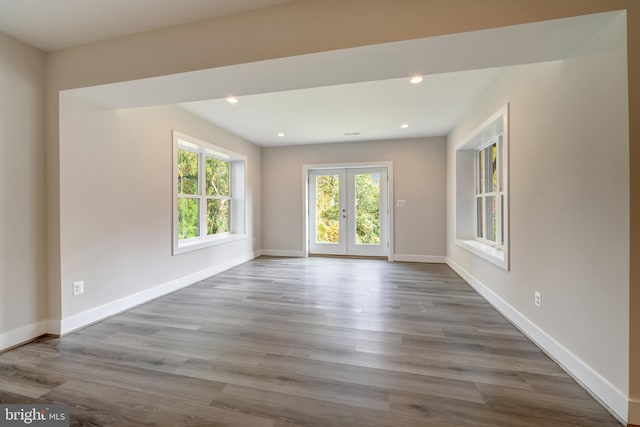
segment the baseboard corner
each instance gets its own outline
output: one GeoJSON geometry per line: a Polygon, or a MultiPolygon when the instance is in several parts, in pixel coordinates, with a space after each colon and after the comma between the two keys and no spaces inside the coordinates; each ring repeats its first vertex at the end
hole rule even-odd
{"type": "Polygon", "coordinates": [[[29,324],[1,333],[0,334],[0,353],[20,346],[48,333],[49,333],[49,325],[47,320],[43,320],[35,323],[29,324]]]}

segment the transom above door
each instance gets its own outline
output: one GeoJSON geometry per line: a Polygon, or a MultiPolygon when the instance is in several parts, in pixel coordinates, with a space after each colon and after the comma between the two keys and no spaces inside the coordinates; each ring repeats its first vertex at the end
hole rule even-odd
{"type": "Polygon", "coordinates": [[[389,256],[388,233],[388,191],[387,168],[383,167],[373,168],[349,168],[310,170],[308,175],[309,215],[308,219],[309,231],[309,254],[365,256],[389,256]]]}

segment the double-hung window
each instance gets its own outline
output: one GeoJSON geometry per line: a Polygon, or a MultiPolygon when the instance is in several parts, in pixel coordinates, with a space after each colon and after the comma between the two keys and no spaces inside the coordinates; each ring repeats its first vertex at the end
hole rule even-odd
{"type": "Polygon", "coordinates": [[[509,269],[509,219],[508,164],[509,122],[508,105],[505,105],[477,128],[455,148],[455,232],[457,245],[507,270],[509,269]]]}
{"type": "Polygon", "coordinates": [[[504,192],[502,166],[502,145],[503,135],[499,134],[475,151],[475,164],[476,172],[475,176],[476,238],[483,243],[493,246],[499,249],[504,245],[504,192]]]}
{"type": "Polygon", "coordinates": [[[245,158],[240,155],[174,131],[174,254],[222,243],[244,237],[244,184],[245,158]]]}

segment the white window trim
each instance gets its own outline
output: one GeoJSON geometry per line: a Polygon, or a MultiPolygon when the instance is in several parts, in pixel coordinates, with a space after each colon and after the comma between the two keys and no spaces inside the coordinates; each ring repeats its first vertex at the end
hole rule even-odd
{"type": "MultiPolygon", "coordinates": [[[[239,241],[248,238],[245,232],[246,210],[245,204],[246,194],[246,185],[247,157],[179,132],[173,131],[172,203],[173,207],[172,218],[172,229],[173,255],[213,246],[239,241]],[[206,221],[202,221],[206,216],[206,212],[200,211],[200,237],[185,239],[178,239],[178,149],[185,150],[196,153],[202,153],[209,157],[213,157],[230,162],[230,183],[231,205],[230,232],[206,236],[206,221]]],[[[199,187],[205,186],[204,179],[199,179],[199,187]]],[[[203,162],[206,156],[199,156],[199,162],[203,162]]],[[[193,198],[201,199],[201,196],[193,196],[193,198]]],[[[203,189],[199,188],[200,194],[203,194],[203,189]]]]}
{"type": "MultiPolygon", "coordinates": [[[[459,236],[457,228],[455,243],[458,246],[508,271],[510,266],[509,259],[510,242],[509,223],[509,176],[508,172],[509,150],[509,104],[506,104],[474,130],[463,142],[456,147],[456,151],[467,150],[472,150],[476,151],[487,146],[498,138],[502,133],[502,153],[499,167],[502,174],[503,186],[502,192],[495,193],[497,197],[500,193],[504,194],[504,213],[502,218],[504,231],[504,244],[502,245],[477,237],[477,208],[474,202],[473,213],[467,212],[463,215],[473,222],[474,235],[459,236]],[[498,132],[488,132],[492,124],[502,117],[502,130],[498,132]]],[[[476,187],[477,165],[474,152],[474,159],[473,182],[469,185],[473,185],[474,201],[477,195],[475,191],[476,187]]],[[[456,217],[462,215],[456,206],[456,217]]],[[[497,209],[501,208],[499,200],[497,209]]],[[[500,240],[500,233],[496,239],[500,240]]],[[[460,167],[456,163],[456,168],[460,167]]]]}
{"type": "Polygon", "coordinates": [[[465,249],[470,252],[507,270],[509,269],[504,264],[506,255],[503,249],[498,249],[479,240],[472,240],[456,239],[456,245],[465,249]]]}

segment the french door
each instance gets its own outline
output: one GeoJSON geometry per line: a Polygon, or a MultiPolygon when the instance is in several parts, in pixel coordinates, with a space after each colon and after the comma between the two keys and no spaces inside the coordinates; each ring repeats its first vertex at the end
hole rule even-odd
{"type": "Polygon", "coordinates": [[[388,209],[387,168],[359,168],[320,170],[309,170],[309,249],[311,254],[350,255],[361,256],[388,256],[388,209]]]}

